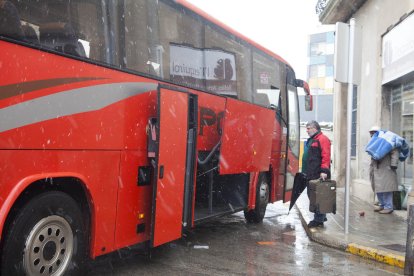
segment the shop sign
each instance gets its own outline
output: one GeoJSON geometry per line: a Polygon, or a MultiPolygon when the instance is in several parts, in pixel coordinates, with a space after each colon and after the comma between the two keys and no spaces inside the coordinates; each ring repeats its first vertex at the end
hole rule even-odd
{"type": "Polygon", "coordinates": [[[382,85],[414,71],[414,14],[412,14],[383,36],[382,45],[382,70],[383,74],[382,81],[382,85]]]}

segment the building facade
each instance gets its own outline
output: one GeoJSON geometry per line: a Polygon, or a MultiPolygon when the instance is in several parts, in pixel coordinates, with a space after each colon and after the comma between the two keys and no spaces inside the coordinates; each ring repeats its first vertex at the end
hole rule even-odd
{"type": "MultiPolygon", "coordinates": [[[[319,0],[316,8],[319,13],[319,18],[322,24],[334,24],[338,22],[349,23],[350,18],[355,18],[356,25],[361,31],[361,37],[360,84],[354,88],[353,97],[351,172],[351,193],[368,201],[372,201],[374,197],[369,180],[369,170],[370,158],[365,151],[365,147],[370,139],[368,131],[372,125],[378,125],[382,128],[393,131],[406,139],[411,148],[411,156],[403,163],[399,164],[398,172],[401,189],[407,190],[413,186],[413,160],[412,151],[414,122],[413,118],[414,108],[414,0],[399,0],[397,5],[394,0],[333,0],[327,1],[319,0]]],[[[334,166],[335,176],[341,186],[345,183],[347,120],[347,84],[334,83],[334,153],[334,166]]],[[[414,199],[409,197],[408,201],[414,199]]]]}
{"type": "Polygon", "coordinates": [[[334,79],[333,81],[334,65],[334,41],[335,43],[334,31],[329,31],[331,32],[326,32],[313,34],[309,35],[308,50],[309,65],[308,66],[308,80],[309,86],[313,95],[322,95],[333,94],[333,87],[334,79]]]}
{"type": "MultiPolygon", "coordinates": [[[[308,36],[307,55],[308,59],[307,74],[307,79],[313,99],[314,107],[313,111],[305,111],[304,106],[301,106],[301,121],[306,122],[310,120],[320,121],[332,126],[333,120],[333,94],[334,80],[333,76],[334,70],[334,44],[335,40],[333,26],[331,31],[315,33],[308,36]]],[[[300,97],[300,102],[304,101],[303,97],[300,97]]]]}

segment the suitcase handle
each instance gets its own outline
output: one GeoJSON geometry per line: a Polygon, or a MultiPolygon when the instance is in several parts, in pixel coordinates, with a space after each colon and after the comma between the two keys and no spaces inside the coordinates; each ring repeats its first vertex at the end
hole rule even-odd
{"type": "Polygon", "coordinates": [[[322,184],[322,182],[327,182],[331,180],[332,179],[327,179],[329,178],[325,179],[319,178],[319,180],[322,184]]]}

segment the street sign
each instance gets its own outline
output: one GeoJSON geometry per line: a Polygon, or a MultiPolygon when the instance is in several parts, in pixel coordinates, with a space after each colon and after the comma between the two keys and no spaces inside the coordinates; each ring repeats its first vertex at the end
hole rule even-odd
{"type": "Polygon", "coordinates": [[[350,25],[342,22],[337,22],[335,32],[335,43],[334,66],[334,77],[337,82],[346,83],[350,82],[356,85],[360,85],[361,67],[361,30],[355,25],[353,40],[353,45],[349,44],[352,42],[350,29],[350,25]],[[348,77],[349,70],[350,56],[349,58],[351,46],[353,50],[353,76],[352,81],[348,81],[349,75],[348,77]]]}

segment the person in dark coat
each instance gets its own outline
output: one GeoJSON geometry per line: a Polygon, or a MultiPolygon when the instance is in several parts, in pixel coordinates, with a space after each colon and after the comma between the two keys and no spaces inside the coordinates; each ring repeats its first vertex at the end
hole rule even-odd
{"type": "MultiPolygon", "coordinates": [[[[324,135],[321,131],[319,123],[313,120],[306,123],[306,130],[309,137],[305,144],[304,149],[304,153],[302,159],[302,171],[306,176],[307,180],[324,179],[330,179],[331,175],[330,170],[330,164],[331,160],[330,156],[331,148],[331,144],[329,138],[324,135]]],[[[308,226],[309,228],[318,227],[322,227],[327,219],[326,214],[315,212],[313,220],[309,222],[308,226]]]]}
{"type": "MultiPolygon", "coordinates": [[[[380,160],[376,160],[371,157],[370,170],[369,169],[371,185],[373,190],[376,194],[380,205],[374,207],[374,211],[383,214],[391,214],[393,211],[393,192],[398,190],[397,168],[399,159],[399,153],[398,149],[394,149],[391,151],[380,160]]],[[[374,126],[369,130],[371,138],[376,132],[380,130],[379,126],[374,126]]]]}

